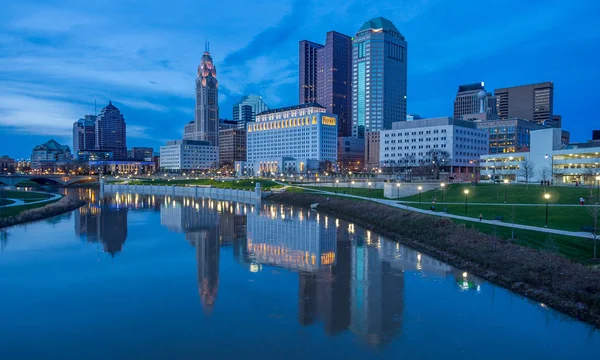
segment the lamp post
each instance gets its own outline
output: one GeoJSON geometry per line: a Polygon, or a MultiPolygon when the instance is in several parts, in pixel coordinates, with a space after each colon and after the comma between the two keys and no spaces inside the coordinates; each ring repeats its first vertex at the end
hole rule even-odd
{"type": "Polygon", "coordinates": [[[468,198],[469,190],[467,189],[464,190],[465,198],[465,215],[467,215],[468,203],[468,198]]]}
{"type": "Polygon", "coordinates": [[[337,179],[335,180],[336,186],[336,194],[339,189],[339,180],[337,179]]]}
{"type": "Polygon", "coordinates": [[[351,184],[352,194],[354,194],[354,190],[352,189],[354,189],[355,181],[353,180],[352,179],[351,184]]]}
{"type": "Polygon", "coordinates": [[[396,184],[397,188],[397,198],[399,199],[400,184],[401,183],[398,183],[396,184]]]}
{"type": "Polygon", "coordinates": [[[547,229],[548,225],[548,201],[550,197],[550,194],[546,193],[545,192],[544,197],[546,201],[545,221],[545,226],[547,229]]]}
{"type": "Polygon", "coordinates": [[[368,182],[368,188],[369,198],[371,198],[371,187],[372,183],[370,182],[368,182]]]}
{"type": "Polygon", "coordinates": [[[596,176],[596,179],[595,177],[597,184],[597,195],[596,204],[598,204],[600,199],[599,200],[600,192],[600,176],[596,176]]]}
{"type": "Polygon", "coordinates": [[[417,187],[419,196],[418,197],[419,205],[419,209],[421,206],[421,192],[423,188],[421,187],[423,186],[419,186],[417,187]]]}
{"type": "Polygon", "coordinates": [[[444,202],[445,190],[445,186],[446,184],[442,182],[440,185],[441,186],[442,194],[442,202],[444,202]]]}
{"type": "Polygon", "coordinates": [[[504,203],[507,203],[507,189],[509,181],[508,179],[504,179],[503,182],[505,186],[504,197],[504,203]]]}
{"type": "Polygon", "coordinates": [[[321,189],[320,182],[320,178],[317,178],[316,180],[318,184],[318,189],[320,190],[321,189]]]}

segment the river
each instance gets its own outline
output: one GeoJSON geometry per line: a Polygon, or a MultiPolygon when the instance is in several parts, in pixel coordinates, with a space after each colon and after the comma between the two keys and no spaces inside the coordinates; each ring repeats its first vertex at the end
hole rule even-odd
{"type": "Polygon", "coordinates": [[[600,332],[594,328],[439,261],[345,221],[305,209],[269,203],[249,204],[204,199],[164,197],[132,194],[107,195],[101,200],[93,189],[72,190],[90,203],[68,214],[30,224],[10,228],[0,234],[0,359],[231,359],[246,358],[327,359],[403,358],[407,359],[452,358],[520,359],[525,358],[596,358],[600,352],[600,332]]]}

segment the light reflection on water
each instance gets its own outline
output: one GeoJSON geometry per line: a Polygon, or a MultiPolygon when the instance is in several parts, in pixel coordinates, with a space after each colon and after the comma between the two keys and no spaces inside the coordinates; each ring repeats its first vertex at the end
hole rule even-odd
{"type": "Polygon", "coordinates": [[[85,358],[127,357],[141,358],[234,357],[343,357],[347,358],[382,357],[482,357],[493,358],[545,356],[549,358],[597,354],[600,349],[599,332],[537,303],[486,283],[474,276],[346,221],[304,209],[271,203],[249,204],[213,200],[137,194],[119,194],[99,199],[95,190],[77,189],[78,194],[90,203],[70,214],[7,230],[1,240],[0,274],[0,339],[4,339],[3,358],[61,358],[83,353],[85,358]],[[25,346],[32,341],[37,347],[25,346]]]}

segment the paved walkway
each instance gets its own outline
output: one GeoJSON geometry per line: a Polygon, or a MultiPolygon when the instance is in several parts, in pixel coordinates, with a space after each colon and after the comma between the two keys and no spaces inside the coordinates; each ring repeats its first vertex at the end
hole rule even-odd
{"type": "MultiPolygon", "coordinates": [[[[473,205],[480,206],[478,205],[485,206],[529,206],[533,207],[538,206],[546,206],[546,203],[534,204],[510,203],[478,203],[468,202],[469,206],[473,205]]],[[[579,207],[583,205],[577,204],[548,204],[549,207],[579,207]]],[[[435,205],[464,205],[464,202],[441,202],[437,201],[435,205]]],[[[419,201],[413,201],[395,200],[395,201],[406,204],[419,204],[419,201]]],[[[431,202],[430,200],[424,201],[420,204],[430,204],[431,202]]],[[[585,204],[588,205],[595,205],[593,204],[585,204]]]]}
{"type": "MultiPolygon", "coordinates": [[[[305,189],[325,194],[329,194],[335,196],[348,197],[367,200],[406,210],[425,214],[433,216],[437,216],[472,222],[476,222],[481,223],[511,228],[535,231],[582,238],[593,239],[593,234],[586,232],[575,232],[548,228],[517,224],[507,223],[495,220],[484,220],[480,221],[476,218],[450,214],[442,212],[436,212],[412,207],[398,202],[398,200],[394,200],[371,198],[347,194],[342,194],[321,190],[317,190],[310,188],[305,189]]],[[[294,186],[303,188],[300,186],[294,185],[294,186]]],[[[498,204],[502,206],[506,204],[498,204]]],[[[522,204],[514,204],[517,205],[524,205],[522,204]]],[[[435,204],[439,205],[440,203],[435,204]]]]}
{"type": "Polygon", "coordinates": [[[56,194],[46,193],[53,196],[52,197],[36,201],[26,203],[24,200],[12,198],[6,198],[6,200],[10,200],[14,202],[13,203],[1,206],[0,207],[0,208],[4,208],[17,206],[28,205],[37,204],[52,201],[58,199],[59,199],[63,196],[59,194],[56,194]]]}

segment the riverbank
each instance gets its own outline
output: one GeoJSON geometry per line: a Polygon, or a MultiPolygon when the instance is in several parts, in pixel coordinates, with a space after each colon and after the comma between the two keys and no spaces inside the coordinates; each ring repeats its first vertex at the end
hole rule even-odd
{"type": "Polygon", "coordinates": [[[0,218],[0,228],[2,228],[44,219],[59,215],[76,209],[84,205],[86,202],[75,197],[67,196],[55,202],[50,203],[44,206],[36,208],[24,210],[15,215],[2,218],[0,218]]]}
{"type": "Polygon", "coordinates": [[[354,200],[309,193],[287,193],[272,194],[268,200],[306,207],[319,202],[318,210],[323,212],[355,223],[389,238],[400,242],[517,293],[600,328],[600,271],[573,262],[549,251],[541,251],[521,246],[455,223],[448,219],[435,217],[407,211],[368,201],[354,200]]]}

